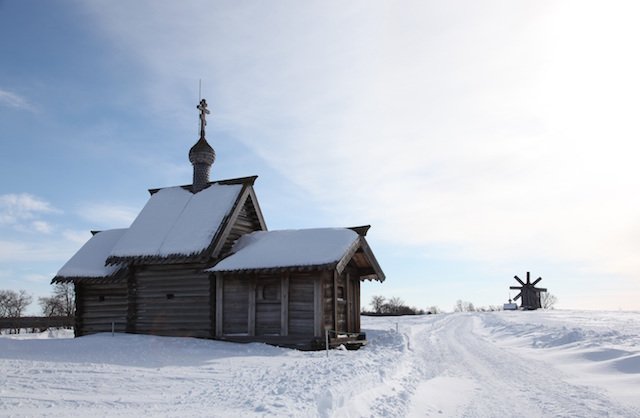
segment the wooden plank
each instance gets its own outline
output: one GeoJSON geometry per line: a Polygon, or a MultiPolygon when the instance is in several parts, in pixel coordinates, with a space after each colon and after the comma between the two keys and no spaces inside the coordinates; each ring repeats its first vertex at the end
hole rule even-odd
{"type": "Polygon", "coordinates": [[[249,280],[248,303],[248,335],[252,336],[256,335],[256,278],[252,276],[249,280]]]}
{"type": "Polygon", "coordinates": [[[225,277],[224,286],[224,312],[223,325],[224,329],[223,334],[248,334],[248,321],[247,321],[249,305],[249,300],[248,296],[249,290],[249,284],[247,280],[237,275],[234,275],[225,277]]]}
{"type": "Polygon", "coordinates": [[[334,326],[333,330],[338,332],[338,311],[337,290],[338,274],[336,270],[334,270],[333,273],[333,302],[334,318],[333,316],[334,322],[334,326]]]}
{"type": "Polygon", "coordinates": [[[349,332],[353,331],[352,326],[352,312],[353,306],[351,298],[350,285],[350,275],[348,272],[344,275],[346,283],[345,286],[346,308],[346,312],[347,320],[346,327],[347,327],[346,331],[349,332]]]}
{"type": "Polygon", "coordinates": [[[314,280],[314,337],[322,337],[324,332],[324,324],[323,301],[323,283],[322,274],[317,276],[314,280]]]}
{"type": "Polygon", "coordinates": [[[314,280],[313,276],[307,275],[302,276],[295,274],[291,274],[289,278],[288,329],[288,335],[304,335],[313,336],[315,331],[314,316],[314,280]]]}
{"type": "Polygon", "coordinates": [[[356,309],[355,307],[356,317],[356,327],[354,331],[359,333],[360,331],[361,333],[361,314],[360,316],[361,309],[361,305],[360,284],[360,280],[356,277],[354,281],[355,293],[356,309]]]}
{"type": "Polygon", "coordinates": [[[216,337],[221,337],[223,334],[223,299],[224,301],[223,294],[224,290],[223,279],[223,275],[220,273],[216,273],[216,310],[216,320],[215,333],[216,337]]]}
{"type": "Polygon", "coordinates": [[[289,274],[285,271],[281,280],[281,299],[280,326],[281,324],[280,335],[283,336],[287,336],[289,333],[288,325],[289,317],[289,274]]]}

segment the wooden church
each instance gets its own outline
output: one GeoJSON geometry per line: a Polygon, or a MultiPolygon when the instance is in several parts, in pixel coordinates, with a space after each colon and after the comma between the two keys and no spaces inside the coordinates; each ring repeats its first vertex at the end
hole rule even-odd
{"type": "Polygon", "coordinates": [[[209,171],[215,159],[215,152],[205,139],[207,103],[203,99],[198,106],[200,113],[200,138],[188,154],[193,167],[193,184],[151,190],[149,200],[129,228],[94,232],[92,237],[58,272],[51,283],[74,282],[76,295],[75,336],[112,331],[171,336],[185,336],[247,342],[254,341],[303,348],[323,347],[326,329],[331,344],[362,344],[366,342],[360,331],[360,283],[365,280],[384,281],[385,277],[365,238],[368,227],[268,231],[253,186],[257,176],[209,182],[209,171]]]}

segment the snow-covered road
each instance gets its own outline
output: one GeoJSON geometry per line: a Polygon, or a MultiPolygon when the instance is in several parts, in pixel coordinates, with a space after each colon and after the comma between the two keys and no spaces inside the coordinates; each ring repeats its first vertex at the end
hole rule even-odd
{"type": "Polygon", "coordinates": [[[538,311],[532,312],[463,313],[399,318],[362,318],[371,344],[358,351],[304,352],[253,344],[241,345],[203,340],[115,334],[105,334],[73,339],[44,334],[37,338],[0,337],[0,416],[291,416],[397,417],[402,416],[475,417],[640,417],[640,313],[621,312],[538,311]]]}
{"type": "Polygon", "coordinates": [[[441,412],[463,417],[502,417],[518,415],[530,417],[607,417],[638,416],[638,411],[613,400],[600,388],[579,384],[573,377],[558,369],[547,357],[535,358],[512,347],[501,346],[485,330],[482,315],[450,315],[438,317],[429,325],[413,326],[409,340],[414,348],[414,368],[419,375],[411,414],[418,416],[434,407],[441,412]]]}

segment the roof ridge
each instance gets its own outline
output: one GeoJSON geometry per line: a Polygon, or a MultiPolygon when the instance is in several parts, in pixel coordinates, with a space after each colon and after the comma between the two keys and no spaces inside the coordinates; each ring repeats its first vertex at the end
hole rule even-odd
{"type": "MultiPolygon", "coordinates": [[[[255,182],[259,175],[254,175],[250,176],[236,178],[219,180],[213,181],[208,182],[205,189],[212,185],[216,184],[225,185],[248,184],[252,186],[255,182]]],[[[192,183],[187,185],[173,186],[169,186],[157,188],[148,189],[149,193],[152,195],[156,193],[161,190],[174,187],[179,187],[192,192],[192,183]]]]}

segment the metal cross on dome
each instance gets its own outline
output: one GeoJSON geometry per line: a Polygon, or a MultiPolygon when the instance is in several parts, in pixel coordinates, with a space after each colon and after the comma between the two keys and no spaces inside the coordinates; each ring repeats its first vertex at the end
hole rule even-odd
{"type": "Polygon", "coordinates": [[[200,111],[201,131],[201,138],[205,137],[206,115],[211,113],[210,112],[207,108],[207,104],[205,99],[202,99],[197,107],[200,111]]]}

